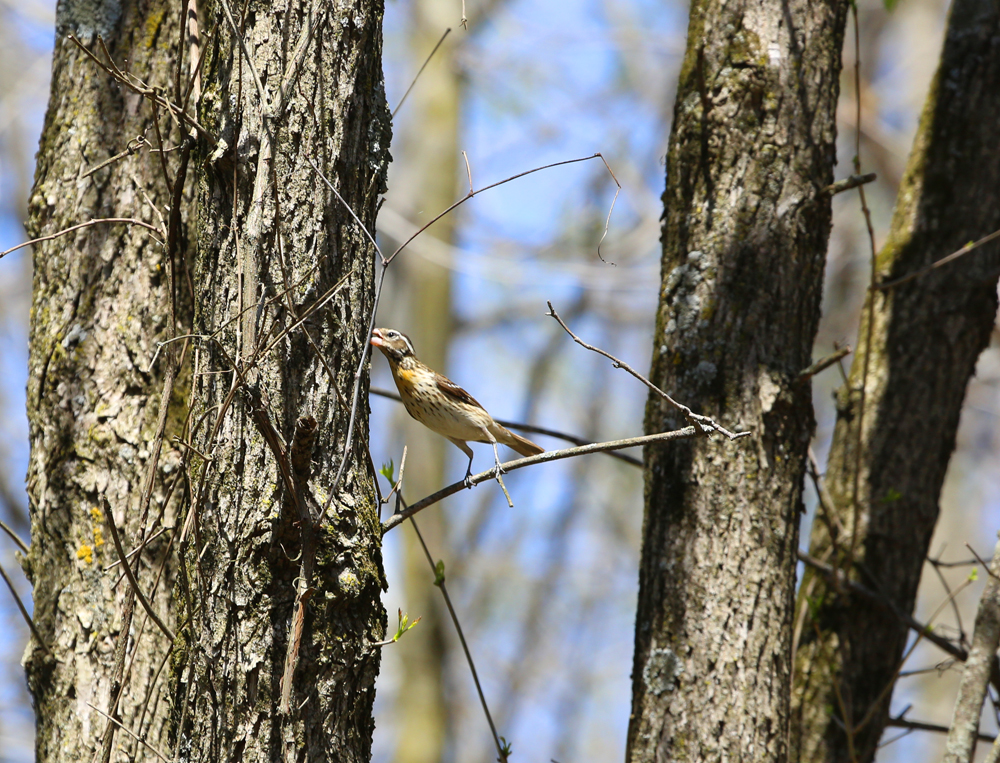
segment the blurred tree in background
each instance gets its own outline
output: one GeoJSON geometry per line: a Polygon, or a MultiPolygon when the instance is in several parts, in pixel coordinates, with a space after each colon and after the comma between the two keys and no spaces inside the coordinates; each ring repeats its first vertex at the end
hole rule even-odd
{"type": "MultiPolygon", "coordinates": [[[[585,164],[539,174],[477,198],[416,242],[405,255],[406,275],[389,284],[378,322],[410,332],[421,357],[468,388],[496,417],[525,420],[597,440],[638,433],[646,394],[638,384],[571,344],[543,314],[549,298],[580,334],[644,370],[657,302],[663,163],[685,37],[685,6],[646,2],[468,3],[469,32],[460,27],[458,2],[439,20],[419,2],[387,3],[386,72],[389,105],[394,108],[446,26],[453,30],[409,97],[396,117],[390,190],[379,217],[380,236],[396,242],[465,191],[467,183],[460,151],[467,150],[476,187],[542,163],[603,151],[624,186],[602,253],[618,267],[602,264],[594,254],[614,188],[602,166],[585,164]],[[454,105],[451,127],[426,128],[437,76],[449,81],[454,105]],[[435,278],[449,296],[412,305],[406,290],[424,277],[435,278]],[[434,147],[445,133],[458,135],[452,146],[434,147]]],[[[431,552],[445,560],[450,585],[500,731],[520,755],[563,761],[603,760],[620,755],[627,729],[640,527],[640,472],[599,455],[510,476],[514,511],[488,486],[456,497],[417,518],[435,535],[431,552]]],[[[860,3],[862,168],[879,172],[878,183],[867,188],[878,244],[885,242],[897,189],[940,49],[946,10],[940,0],[913,0],[888,11],[879,2],[860,3]]],[[[395,760],[410,739],[403,720],[427,702],[441,725],[423,732],[445,760],[494,757],[469,674],[449,626],[427,620],[385,652],[376,705],[375,760],[395,760]],[[429,668],[421,678],[410,671],[414,660],[429,668]]],[[[53,25],[49,3],[2,4],[5,61],[0,67],[1,249],[21,240],[34,137],[40,132],[53,25]]],[[[988,557],[1000,515],[996,482],[999,365],[995,334],[969,389],[930,553],[950,561],[966,559],[964,541],[988,557]]],[[[15,253],[0,264],[3,315],[4,433],[7,520],[26,538],[21,481],[26,469],[23,405],[28,258],[15,253]]],[[[855,192],[835,196],[821,319],[813,356],[827,355],[835,342],[854,344],[868,275],[869,244],[855,192]]],[[[909,658],[889,711],[893,716],[912,704],[908,717],[948,726],[959,672],[923,641],[909,658]]],[[[19,742],[0,754],[20,761],[30,758],[31,721],[18,662],[27,633],[8,597],[0,595],[5,627],[0,738],[19,742]]],[[[387,536],[388,611],[400,606],[414,616],[440,611],[430,573],[401,530],[387,536]]],[[[377,463],[398,458],[407,443],[408,498],[418,498],[417,473],[442,468],[447,482],[461,474],[464,458],[446,443],[441,467],[413,468],[417,454],[442,445],[416,446],[416,432],[394,433],[400,415],[393,402],[372,398],[373,454],[377,463]]],[[[834,368],[813,379],[817,424],[813,447],[824,464],[836,415],[831,392],[842,381],[834,368]]],[[[848,73],[841,84],[837,178],[852,172],[855,88],[848,73]]],[[[917,731],[883,748],[879,759],[916,761],[940,758],[944,736],[917,731]]],[[[946,595],[937,575],[925,575],[914,615],[926,622],[946,595]]],[[[955,599],[967,631],[982,581],[955,599]]],[[[0,540],[0,561],[26,596],[11,544],[0,540]]],[[[968,567],[936,570],[952,589],[966,579],[968,567]]],[[[817,499],[807,482],[803,538],[807,538],[817,499]]],[[[384,364],[373,361],[373,386],[391,387],[384,364]]],[[[853,71],[853,45],[845,46],[845,73],[853,71]]],[[[954,615],[937,627],[950,635],[954,615]]],[[[477,465],[488,457],[477,445],[477,465]]],[[[885,741],[907,730],[889,729],[885,741]]]]}

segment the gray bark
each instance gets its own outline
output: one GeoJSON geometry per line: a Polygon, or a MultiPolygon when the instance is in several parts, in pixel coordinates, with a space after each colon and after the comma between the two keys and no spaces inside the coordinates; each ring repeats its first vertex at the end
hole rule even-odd
{"type": "MultiPolygon", "coordinates": [[[[653,382],[699,413],[711,415],[731,430],[750,428],[753,436],[733,444],[705,439],[647,448],[646,503],[627,760],[632,761],[778,761],[786,758],[791,627],[804,456],[813,426],[810,389],[796,377],[810,363],[830,220],[830,202],[822,190],[832,179],[840,55],[847,3],[770,2],[762,4],[693,2],[667,160],[661,289],[652,363],[653,382]]],[[[647,405],[646,432],[675,429],[686,423],[655,395],[647,405]]]]}
{"type": "MultiPolygon", "coordinates": [[[[136,217],[170,229],[162,247],[143,228],[101,224],[36,247],[30,361],[32,548],[27,567],[35,586],[36,620],[55,657],[30,644],[26,664],[38,715],[38,760],[114,758],[153,755],[89,706],[108,712],[122,686],[117,714],[123,725],[173,760],[369,760],[373,725],[372,704],[385,618],[378,596],[384,583],[374,479],[367,453],[367,408],[363,397],[350,447],[345,449],[354,374],[366,345],[372,298],[373,249],[358,225],[306,161],[313,160],[371,231],[384,179],[390,129],[381,73],[381,3],[324,4],[292,1],[252,4],[240,25],[248,54],[241,53],[222,3],[201,6],[201,100],[188,105],[206,129],[195,136],[162,108],[156,113],[165,144],[182,148],[162,156],[141,151],[84,180],[80,175],[140,134],[155,142],[150,102],[117,85],[64,38],[57,45],[52,95],[31,204],[31,233],[42,236],[91,217],[136,217]],[[115,558],[103,507],[107,498],[128,551],[161,524],[169,528],[132,562],[139,584],[176,638],[171,641],[147,620],[119,571],[100,569],[115,558]],[[318,420],[316,437],[303,455],[292,448],[297,419],[310,416],[318,420]],[[282,703],[282,678],[291,663],[287,710],[282,703]],[[323,308],[304,316],[335,285],[337,289],[323,308]],[[190,333],[198,335],[161,347],[156,343],[190,333]],[[187,177],[196,188],[171,193],[187,177]],[[149,511],[142,495],[151,474],[149,511]],[[343,478],[333,486],[345,451],[343,478]],[[301,47],[312,22],[316,33],[301,47]]],[[[102,58],[96,34],[102,35],[114,60],[180,104],[196,52],[181,34],[178,4],[117,5],[61,4],[60,33],[74,31],[102,58]]]]}
{"type": "MultiPolygon", "coordinates": [[[[117,729],[90,706],[112,713],[156,748],[169,748],[165,702],[147,700],[147,692],[162,692],[165,675],[158,673],[170,644],[138,608],[126,580],[115,586],[121,570],[102,571],[117,559],[105,519],[104,498],[112,507],[126,547],[131,550],[144,529],[175,523],[178,509],[174,485],[179,454],[168,442],[161,455],[147,515],[141,523],[139,494],[156,451],[154,434],[163,400],[164,363],[149,369],[158,341],[168,338],[171,328],[169,256],[144,228],[122,224],[99,224],[35,246],[29,341],[28,409],[30,440],[28,481],[33,543],[24,568],[34,587],[34,619],[52,654],[29,641],[24,661],[37,719],[36,760],[90,760],[117,729]]],[[[143,150],[83,179],[83,173],[121,151],[140,133],[153,137],[149,110],[136,95],[116,86],[65,36],[73,32],[94,51],[99,33],[118,62],[128,59],[134,71],[144,72],[149,85],[170,89],[179,13],[176,4],[154,3],[145,9],[67,2],[59,5],[51,98],[41,139],[27,227],[31,237],[48,235],[92,218],[135,217],[159,225],[143,194],[161,201],[170,197],[158,162],[143,150]]],[[[155,589],[154,578],[168,546],[169,533],[151,542],[135,566],[153,607],[175,628],[170,603],[173,569],[169,564],[155,589]]],[[[135,741],[119,733],[117,743],[134,751],[135,741]]]]}
{"type": "Polygon", "coordinates": [[[981,714],[1000,640],[1000,544],[997,544],[987,574],[986,587],[981,597],[975,623],[972,645],[965,663],[960,687],[946,746],[945,763],[972,763],[975,752],[981,714]]]}
{"type": "MultiPolygon", "coordinates": [[[[938,511],[939,495],[954,443],[966,387],[995,322],[1000,247],[995,241],[921,277],[876,293],[869,345],[867,320],[863,320],[847,388],[838,392],[838,417],[826,478],[834,515],[814,523],[809,554],[842,568],[848,565],[854,548],[852,576],[889,599],[899,611],[911,612],[938,511]],[[860,453],[858,447],[859,399],[867,351],[869,365],[860,453]],[[851,539],[857,511],[857,538],[851,539]],[[858,496],[855,505],[854,486],[857,472],[858,496]]],[[[941,62],[929,94],[900,191],[889,237],[877,260],[878,282],[883,283],[911,274],[1000,227],[1000,154],[996,150],[995,124],[1000,123],[1000,10],[993,0],[958,0],[951,11],[941,62]]],[[[835,592],[809,569],[803,581],[799,602],[806,617],[796,658],[792,739],[795,760],[809,761],[871,760],[888,718],[892,687],[905,644],[907,628],[889,609],[846,592],[835,592]]]]}

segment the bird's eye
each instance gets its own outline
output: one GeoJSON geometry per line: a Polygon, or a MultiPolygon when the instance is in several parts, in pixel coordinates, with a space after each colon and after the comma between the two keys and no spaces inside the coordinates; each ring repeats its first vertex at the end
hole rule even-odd
{"type": "Polygon", "coordinates": [[[394,338],[398,336],[398,332],[391,330],[387,332],[387,336],[390,338],[394,338]]]}

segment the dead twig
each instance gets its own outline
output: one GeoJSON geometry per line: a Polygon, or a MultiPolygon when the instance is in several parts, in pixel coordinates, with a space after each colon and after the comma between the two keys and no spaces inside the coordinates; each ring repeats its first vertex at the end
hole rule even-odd
{"type": "MultiPolygon", "coordinates": [[[[500,465],[505,473],[537,464],[605,451],[641,446],[658,442],[692,438],[699,434],[699,430],[692,426],[679,430],[559,450],[547,451],[539,455],[514,460],[500,465]]],[[[421,510],[467,488],[466,480],[460,480],[411,505],[405,510],[392,516],[382,524],[382,533],[384,534],[421,510]]],[[[487,471],[471,476],[469,482],[472,486],[495,479],[495,467],[487,471]]]]}
{"type": "Polygon", "coordinates": [[[616,368],[620,368],[626,371],[684,414],[696,427],[705,432],[716,431],[724,435],[732,441],[750,435],[749,431],[734,433],[721,426],[710,417],[693,413],[691,409],[677,401],[623,361],[603,350],[585,342],[576,335],[565,323],[556,312],[550,300],[547,304],[549,309],[548,315],[556,320],[559,324],[576,343],[587,349],[603,356],[611,360],[616,368]]]}

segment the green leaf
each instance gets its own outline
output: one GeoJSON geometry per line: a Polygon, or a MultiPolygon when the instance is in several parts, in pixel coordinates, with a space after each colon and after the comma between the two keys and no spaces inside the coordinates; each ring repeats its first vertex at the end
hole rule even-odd
{"type": "Polygon", "coordinates": [[[968,577],[969,582],[974,582],[978,580],[978,567],[973,567],[968,577]]]}
{"type": "Polygon", "coordinates": [[[434,585],[440,587],[445,581],[445,565],[442,559],[435,564],[435,576],[434,585]]]}
{"type": "Polygon", "coordinates": [[[512,753],[512,744],[507,741],[504,736],[500,736],[501,748],[501,758],[497,759],[502,763],[507,760],[512,753]]]}
{"type": "Polygon", "coordinates": [[[884,7],[887,11],[892,12],[895,8],[897,4],[898,0],[883,0],[884,7]]]}
{"type": "Polygon", "coordinates": [[[379,471],[382,476],[386,478],[391,485],[395,484],[394,471],[394,464],[392,459],[387,464],[383,463],[379,471]]]}
{"type": "Polygon", "coordinates": [[[402,636],[406,632],[416,626],[423,617],[418,617],[411,623],[408,618],[408,614],[402,613],[401,609],[398,609],[398,625],[397,630],[392,639],[393,642],[397,642],[402,636]]]}

